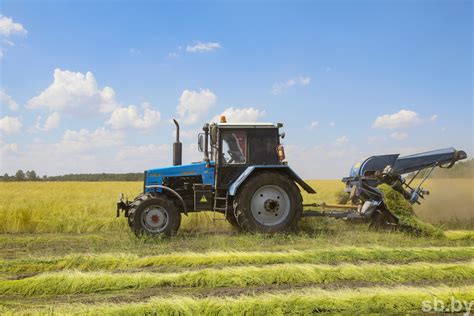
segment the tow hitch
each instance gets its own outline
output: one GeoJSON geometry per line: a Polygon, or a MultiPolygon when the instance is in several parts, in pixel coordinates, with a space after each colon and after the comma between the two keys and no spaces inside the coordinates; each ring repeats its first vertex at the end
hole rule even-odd
{"type": "Polygon", "coordinates": [[[130,205],[131,204],[127,198],[125,202],[124,201],[124,195],[122,192],[119,197],[119,199],[117,203],[116,217],[120,217],[120,212],[121,210],[124,211],[124,217],[128,217],[128,216],[130,205]]]}

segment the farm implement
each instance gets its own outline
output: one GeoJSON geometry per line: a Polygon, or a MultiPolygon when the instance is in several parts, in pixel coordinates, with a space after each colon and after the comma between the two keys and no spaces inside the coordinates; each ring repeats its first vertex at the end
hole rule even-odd
{"type": "Polygon", "coordinates": [[[400,224],[398,218],[387,209],[382,192],[377,186],[384,184],[389,185],[411,203],[418,203],[429,193],[421,186],[436,167],[450,168],[458,161],[467,158],[466,152],[450,148],[401,157],[397,154],[374,156],[354,165],[348,177],[342,179],[351,205],[303,204],[300,188],[310,194],[316,194],[315,190],[293,171],[286,160],[284,149],[279,140],[286,135],[279,131],[283,124],[261,123],[227,123],[224,116],[219,123],[205,124],[202,132],[198,136],[198,150],[203,153],[203,161],[182,166],[182,145],[179,139],[179,124],[175,119],[176,141],[173,145],[173,166],[144,171],[144,191],[131,201],[125,200],[122,193],[117,204],[117,217],[123,212],[131,229],[138,235],[174,235],[180,226],[181,214],[187,215],[191,212],[208,211],[224,214],[225,219],[236,228],[246,231],[271,233],[292,231],[303,216],[328,216],[338,218],[366,221],[377,227],[396,226],[400,224]],[[307,207],[318,207],[324,210],[303,210],[307,207]],[[421,181],[415,185],[416,176],[422,176],[421,181]]]}
{"type": "Polygon", "coordinates": [[[345,190],[352,205],[303,204],[304,206],[321,207],[324,211],[316,212],[304,212],[305,216],[324,216],[370,222],[373,227],[386,228],[401,226],[405,228],[394,214],[390,212],[385,203],[383,193],[377,186],[384,184],[388,185],[403,196],[410,204],[420,204],[420,199],[424,199],[430,193],[421,187],[436,167],[445,168],[451,168],[458,161],[467,158],[466,152],[451,148],[447,148],[401,157],[397,154],[382,155],[370,157],[361,163],[355,163],[350,172],[350,176],[342,179],[346,186],[345,190]],[[333,207],[340,211],[327,211],[323,209],[333,207]],[[421,176],[421,180],[415,185],[417,176],[421,176]]]}

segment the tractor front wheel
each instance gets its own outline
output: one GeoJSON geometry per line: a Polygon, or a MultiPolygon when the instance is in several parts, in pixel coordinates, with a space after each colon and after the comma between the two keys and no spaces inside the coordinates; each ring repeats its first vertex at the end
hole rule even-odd
{"type": "Polygon", "coordinates": [[[147,193],[139,197],[133,202],[129,211],[129,216],[128,221],[131,228],[137,236],[146,235],[157,236],[162,235],[167,236],[171,236],[175,235],[180,225],[181,219],[181,215],[179,210],[171,199],[163,195],[147,193]]]}
{"type": "MultiPolygon", "coordinates": [[[[133,220],[132,216],[128,215],[127,216],[127,221],[129,226],[133,231],[133,220]]],[[[132,205],[133,207],[133,203],[137,202],[136,201],[141,199],[145,193],[141,193],[137,196],[136,196],[132,203],[132,205]]]]}
{"type": "Polygon", "coordinates": [[[234,202],[234,207],[237,220],[241,228],[246,231],[268,233],[284,232],[294,230],[302,214],[302,198],[299,190],[292,180],[284,174],[276,172],[263,172],[255,175],[247,181],[239,191],[234,202]]]}

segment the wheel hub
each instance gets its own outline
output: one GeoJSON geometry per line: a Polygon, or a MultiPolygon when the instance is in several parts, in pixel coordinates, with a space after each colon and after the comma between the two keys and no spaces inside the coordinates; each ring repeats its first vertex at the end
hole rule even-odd
{"type": "Polygon", "coordinates": [[[266,226],[275,226],[280,224],[286,220],[290,213],[290,200],[288,195],[284,189],[275,185],[264,185],[255,191],[251,199],[251,204],[250,202],[252,216],[259,223],[266,226]]]}
{"type": "Polygon", "coordinates": [[[157,205],[147,207],[142,214],[142,218],[143,226],[147,231],[155,233],[162,231],[166,227],[168,223],[168,213],[164,207],[157,205]]]}
{"type": "Polygon", "coordinates": [[[269,212],[275,212],[279,210],[279,205],[278,201],[271,199],[267,199],[264,203],[264,209],[269,212]]]}

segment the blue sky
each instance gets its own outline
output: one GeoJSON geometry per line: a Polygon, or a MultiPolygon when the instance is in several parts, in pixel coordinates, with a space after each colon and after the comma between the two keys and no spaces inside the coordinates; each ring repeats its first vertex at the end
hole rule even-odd
{"type": "Polygon", "coordinates": [[[345,176],[353,163],[374,154],[398,152],[404,154],[450,146],[466,150],[470,155],[473,151],[472,54],[472,1],[329,1],[195,2],[69,1],[2,1],[0,26],[1,54],[0,173],[12,173],[19,169],[35,169],[37,173],[51,175],[75,172],[135,172],[170,164],[174,128],[170,121],[174,116],[182,122],[185,162],[200,160],[195,137],[203,123],[225,112],[231,120],[284,122],[285,142],[289,163],[306,178],[336,178],[345,176]]]}

